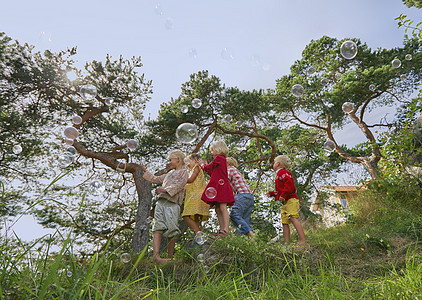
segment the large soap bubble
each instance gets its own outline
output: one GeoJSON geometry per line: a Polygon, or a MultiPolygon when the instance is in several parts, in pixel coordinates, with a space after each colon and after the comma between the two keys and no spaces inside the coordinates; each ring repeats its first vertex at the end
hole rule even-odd
{"type": "Polygon", "coordinates": [[[327,86],[329,84],[329,80],[326,78],[322,78],[321,81],[320,80],[322,86],[327,86]]]}
{"type": "Polygon", "coordinates": [[[70,126],[66,128],[65,129],[63,133],[66,138],[71,140],[75,140],[78,136],[79,133],[77,129],[71,126],[70,126]]]}
{"type": "Polygon", "coordinates": [[[192,100],[192,106],[197,109],[197,108],[201,107],[202,103],[201,99],[196,98],[192,100]]]}
{"type": "Polygon", "coordinates": [[[335,143],[333,141],[329,140],[327,140],[324,144],[324,149],[327,151],[331,152],[335,150],[335,143]]]}
{"type": "Polygon", "coordinates": [[[98,196],[105,192],[105,186],[102,182],[97,180],[93,180],[89,185],[88,188],[90,193],[95,196],[98,196]]]}
{"type": "Polygon", "coordinates": [[[396,58],[397,59],[393,59],[393,61],[391,63],[394,68],[399,68],[401,66],[401,62],[400,60],[396,58]]]}
{"type": "Polygon", "coordinates": [[[302,85],[298,84],[296,84],[292,87],[291,92],[294,96],[298,98],[302,97],[304,93],[304,89],[302,85]]]}
{"type": "Polygon", "coordinates": [[[195,125],[190,123],[181,123],[176,130],[176,136],[179,141],[183,143],[188,143],[188,144],[192,143],[196,140],[198,136],[198,132],[195,125]]]}
{"type": "Polygon", "coordinates": [[[210,199],[214,199],[217,195],[217,190],[213,187],[208,187],[205,191],[205,193],[206,197],[210,199]]]}
{"type": "Polygon", "coordinates": [[[198,254],[197,258],[198,262],[199,262],[203,263],[205,259],[204,254],[200,253],[201,254],[198,254]]]}
{"type": "Polygon", "coordinates": [[[195,236],[194,240],[197,244],[202,245],[206,242],[206,238],[205,234],[202,231],[198,231],[195,236]]]}
{"type": "Polygon", "coordinates": [[[74,162],[74,158],[73,154],[69,153],[70,152],[66,152],[58,156],[57,161],[60,167],[65,168],[74,162]]]}
{"type": "Polygon", "coordinates": [[[97,91],[96,87],[90,84],[88,84],[81,87],[79,92],[80,92],[81,97],[85,100],[90,100],[94,99],[97,95],[97,91]]]}
{"type": "Polygon", "coordinates": [[[355,43],[352,41],[348,40],[348,41],[343,42],[340,48],[340,52],[342,56],[346,59],[352,59],[357,55],[357,51],[358,51],[356,43],[355,43]]]}
{"type": "Polygon", "coordinates": [[[315,72],[315,68],[313,66],[309,66],[311,67],[308,67],[306,71],[307,75],[311,75],[310,76],[314,74],[315,72]]]}
{"type": "Polygon", "coordinates": [[[114,101],[115,100],[111,97],[107,97],[104,99],[104,103],[108,106],[112,105],[114,101]]]}
{"type": "Polygon", "coordinates": [[[354,109],[354,104],[350,102],[345,102],[342,106],[343,113],[344,112],[348,114],[351,113],[354,109]]]}

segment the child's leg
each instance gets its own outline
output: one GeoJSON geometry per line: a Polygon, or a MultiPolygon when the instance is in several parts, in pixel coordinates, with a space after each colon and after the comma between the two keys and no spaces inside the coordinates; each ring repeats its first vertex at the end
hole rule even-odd
{"type": "Polygon", "coordinates": [[[220,227],[220,230],[225,230],[223,231],[228,232],[229,230],[229,224],[230,220],[229,215],[227,208],[227,203],[221,203],[217,204],[217,209],[218,207],[217,216],[220,213],[219,223],[221,219],[220,227]]]}
{"type": "Polygon", "coordinates": [[[154,232],[153,235],[153,259],[158,263],[164,263],[169,261],[171,259],[165,259],[161,258],[159,254],[160,246],[161,239],[162,235],[160,232],[154,232]]]}
{"type": "Polygon", "coordinates": [[[199,215],[195,215],[195,222],[198,227],[199,231],[202,231],[201,217],[199,215]]]}
{"type": "Polygon", "coordinates": [[[302,225],[301,224],[297,218],[291,217],[290,220],[294,226],[299,236],[299,243],[305,243],[306,241],[302,225]]]}
{"type": "Polygon", "coordinates": [[[285,242],[290,242],[290,228],[289,224],[282,224],[283,232],[283,234],[285,242]]]}
{"type": "Polygon", "coordinates": [[[197,222],[193,220],[190,216],[184,216],[183,218],[187,225],[193,230],[195,234],[199,231],[200,231],[200,229],[197,222]]]}
{"type": "Polygon", "coordinates": [[[173,259],[174,252],[176,240],[175,239],[168,242],[168,256],[169,260],[173,259]]]}

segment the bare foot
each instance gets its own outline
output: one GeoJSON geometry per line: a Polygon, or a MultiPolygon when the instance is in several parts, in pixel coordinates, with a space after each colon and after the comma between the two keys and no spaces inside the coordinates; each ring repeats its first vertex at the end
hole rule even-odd
{"type": "Polygon", "coordinates": [[[247,233],[248,237],[253,239],[255,236],[254,232],[252,231],[250,231],[247,233]]]}
{"type": "Polygon", "coordinates": [[[162,258],[159,256],[155,256],[154,259],[157,264],[165,264],[171,261],[171,259],[169,258],[162,258]]]}

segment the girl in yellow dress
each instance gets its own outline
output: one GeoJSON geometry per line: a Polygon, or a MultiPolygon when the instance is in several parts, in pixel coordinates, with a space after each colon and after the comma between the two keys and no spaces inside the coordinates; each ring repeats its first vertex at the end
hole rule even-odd
{"type": "Polygon", "coordinates": [[[209,216],[209,205],[202,201],[201,197],[204,191],[206,184],[203,171],[199,165],[199,161],[201,158],[198,154],[194,153],[187,156],[186,164],[187,164],[190,170],[189,177],[187,181],[186,188],[186,194],[184,203],[184,207],[183,211],[182,216],[184,220],[187,224],[194,232],[196,234],[202,235],[201,228],[202,230],[201,222],[208,220],[209,216]]]}

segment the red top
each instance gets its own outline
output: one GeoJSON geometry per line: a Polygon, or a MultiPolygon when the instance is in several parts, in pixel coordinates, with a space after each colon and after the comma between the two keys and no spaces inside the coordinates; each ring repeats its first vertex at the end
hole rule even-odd
{"type": "Polygon", "coordinates": [[[296,194],[296,190],[292,174],[288,171],[284,169],[279,169],[276,176],[275,183],[276,187],[276,191],[270,191],[270,196],[274,196],[276,201],[278,201],[281,197],[285,199],[285,201],[286,201],[291,198],[298,198],[296,194]]]}
{"type": "Polygon", "coordinates": [[[227,203],[227,205],[232,206],[235,201],[232,188],[229,182],[228,177],[227,164],[226,157],[221,155],[217,155],[213,160],[213,161],[206,165],[203,165],[202,168],[205,172],[211,176],[209,181],[201,197],[203,201],[211,206],[215,205],[217,203],[227,203]],[[213,188],[217,191],[216,195],[210,192],[213,188]]]}

